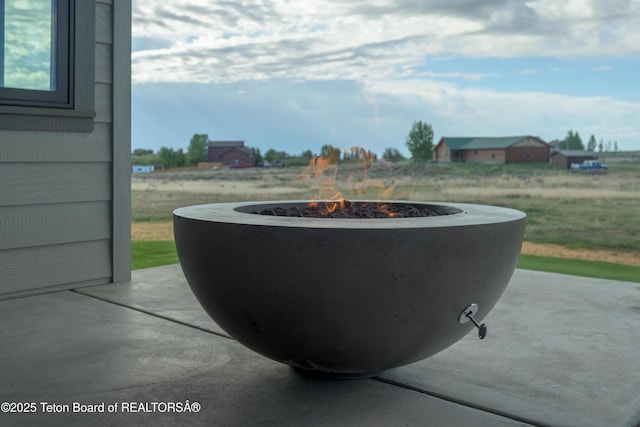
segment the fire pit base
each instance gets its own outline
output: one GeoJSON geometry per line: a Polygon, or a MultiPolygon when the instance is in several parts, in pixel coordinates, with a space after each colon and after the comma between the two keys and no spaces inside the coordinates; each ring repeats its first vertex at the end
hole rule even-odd
{"type": "Polygon", "coordinates": [[[387,369],[373,371],[353,373],[342,373],[325,371],[314,369],[309,369],[297,367],[291,367],[297,373],[305,376],[309,376],[319,378],[331,379],[338,380],[345,380],[364,379],[374,377],[388,371],[387,369]]]}
{"type": "Polygon", "coordinates": [[[450,346],[473,329],[495,305],[510,280],[519,255],[524,232],[525,214],[512,209],[470,204],[411,202],[390,202],[396,204],[423,205],[445,210],[447,215],[414,218],[350,219],[281,217],[255,214],[263,209],[286,208],[307,203],[298,201],[209,204],[179,208],[174,213],[174,229],[177,251],[184,274],[194,294],[207,313],[231,336],[249,348],[267,357],[291,365],[299,373],[330,378],[363,378],[428,357],[450,346]],[[460,314],[474,303],[473,324],[460,314]]]}

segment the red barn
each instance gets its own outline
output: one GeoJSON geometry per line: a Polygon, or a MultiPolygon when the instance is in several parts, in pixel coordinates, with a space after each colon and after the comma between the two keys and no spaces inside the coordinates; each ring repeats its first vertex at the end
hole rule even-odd
{"type": "Polygon", "coordinates": [[[244,141],[237,140],[239,141],[208,141],[208,149],[207,162],[222,163],[226,166],[237,165],[254,165],[253,152],[252,150],[244,146],[244,141]]]}

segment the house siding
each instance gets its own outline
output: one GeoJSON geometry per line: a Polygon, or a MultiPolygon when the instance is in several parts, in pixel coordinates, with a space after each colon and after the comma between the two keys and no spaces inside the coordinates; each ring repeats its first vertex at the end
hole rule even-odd
{"type": "Polygon", "coordinates": [[[550,154],[550,145],[536,138],[529,137],[511,146],[506,148],[506,163],[545,163],[549,162],[550,154]]]}
{"type": "Polygon", "coordinates": [[[222,163],[225,165],[230,165],[234,163],[250,163],[252,159],[250,154],[240,149],[234,148],[219,148],[210,148],[209,151],[208,162],[213,162],[222,163]]]}
{"type": "Polygon", "coordinates": [[[447,162],[451,161],[450,158],[450,152],[449,148],[446,143],[446,142],[443,141],[439,143],[434,151],[435,153],[434,160],[438,162],[447,162]]]}
{"type": "Polygon", "coordinates": [[[253,156],[251,150],[244,146],[244,141],[208,141],[207,162],[216,163],[221,163],[228,166],[236,163],[245,164],[249,164],[253,163],[253,156]]]}
{"type": "MultiPolygon", "coordinates": [[[[0,128],[0,297],[16,292],[127,280],[130,276],[130,167],[129,163],[130,141],[130,77],[130,35],[131,1],[95,1],[95,28],[93,85],[95,105],[92,129],[68,131],[60,127],[47,130],[35,125],[34,130],[7,130],[15,127],[0,128]]],[[[28,124],[29,115],[16,115],[16,120],[28,124]]]]}
{"type": "Polygon", "coordinates": [[[470,149],[472,150],[466,150],[466,154],[465,161],[471,162],[484,163],[505,163],[506,154],[504,149],[480,149],[476,150],[470,149]]]}
{"type": "Polygon", "coordinates": [[[549,161],[549,146],[545,147],[509,147],[506,151],[506,163],[545,163],[549,161]]]}
{"type": "Polygon", "coordinates": [[[475,138],[441,138],[434,150],[434,157],[437,162],[464,162],[487,163],[524,163],[545,162],[549,161],[550,148],[548,144],[536,137],[527,137],[475,138]],[[448,139],[451,144],[452,148],[446,143],[448,139]]]}

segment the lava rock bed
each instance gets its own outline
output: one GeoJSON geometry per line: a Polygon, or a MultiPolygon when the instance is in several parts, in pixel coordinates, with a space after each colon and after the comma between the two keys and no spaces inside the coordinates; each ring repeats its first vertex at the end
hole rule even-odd
{"type": "Polygon", "coordinates": [[[256,214],[273,216],[317,218],[406,218],[429,217],[454,214],[460,212],[459,210],[437,205],[415,205],[406,203],[382,202],[357,202],[345,201],[341,203],[331,201],[280,207],[266,208],[259,211],[252,211],[251,214],[256,214]]]}

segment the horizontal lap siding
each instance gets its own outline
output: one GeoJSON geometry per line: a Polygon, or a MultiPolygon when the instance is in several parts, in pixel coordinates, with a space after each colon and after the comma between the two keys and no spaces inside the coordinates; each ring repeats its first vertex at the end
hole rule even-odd
{"type": "Polygon", "coordinates": [[[111,125],[107,123],[95,123],[93,132],[87,133],[43,132],[31,131],[6,131],[0,130],[0,169],[4,168],[6,163],[22,163],[81,162],[112,162],[112,151],[111,142],[112,136],[111,125]]]}
{"type": "Polygon", "coordinates": [[[3,231],[3,238],[0,242],[0,250],[14,249],[94,240],[108,240],[111,236],[110,201],[100,201],[98,202],[67,203],[48,206],[43,210],[41,205],[3,207],[0,219],[0,227],[3,231]]]}
{"type": "Polygon", "coordinates": [[[110,162],[69,162],[65,163],[0,163],[0,295],[4,293],[87,281],[107,283],[111,275],[112,194],[110,162]]]}
{"type": "Polygon", "coordinates": [[[111,69],[113,62],[112,45],[103,43],[96,43],[95,62],[95,71],[96,75],[95,79],[96,83],[110,83],[113,81],[112,76],[111,69]]]}
{"type": "Polygon", "coordinates": [[[97,1],[96,6],[95,80],[94,90],[96,115],[93,132],[0,131],[0,295],[13,292],[80,283],[108,283],[113,273],[112,259],[113,209],[113,77],[113,35],[112,4],[108,1],[97,1]]]}
{"type": "Polygon", "coordinates": [[[96,1],[96,14],[95,18],[96,24],[96,42],[98,43],[113,44],[113,5],[106,2],[96,1]]]}
{"type": "Polygon", "coordinates": [[[110,163],[43,163],[21,164],[0,164],[0,208],[6,206],[32,205],[37,204],[44,210],[48,209],[47,204],[53,204],[86,201],[102,201],[111,199],[111,168],[110,163]]]}
{"type": "Polygon", "coordinates": [[[112,123],[113,118],[112,115],[112,88],[111,84],[98,83],[95,87],[96,114],[95,121],[97,123],[112,123]]]}
{"type": "Polygon", "coordinates": [[[99,240],[101,241],[78,242],[56,245],[34,247],[11,250],[0,251],[0,294],[55,286],[86,282],[99,283],[109,283],[111,272],[110,252],[111,248],[111,240],[99,240]]]}

